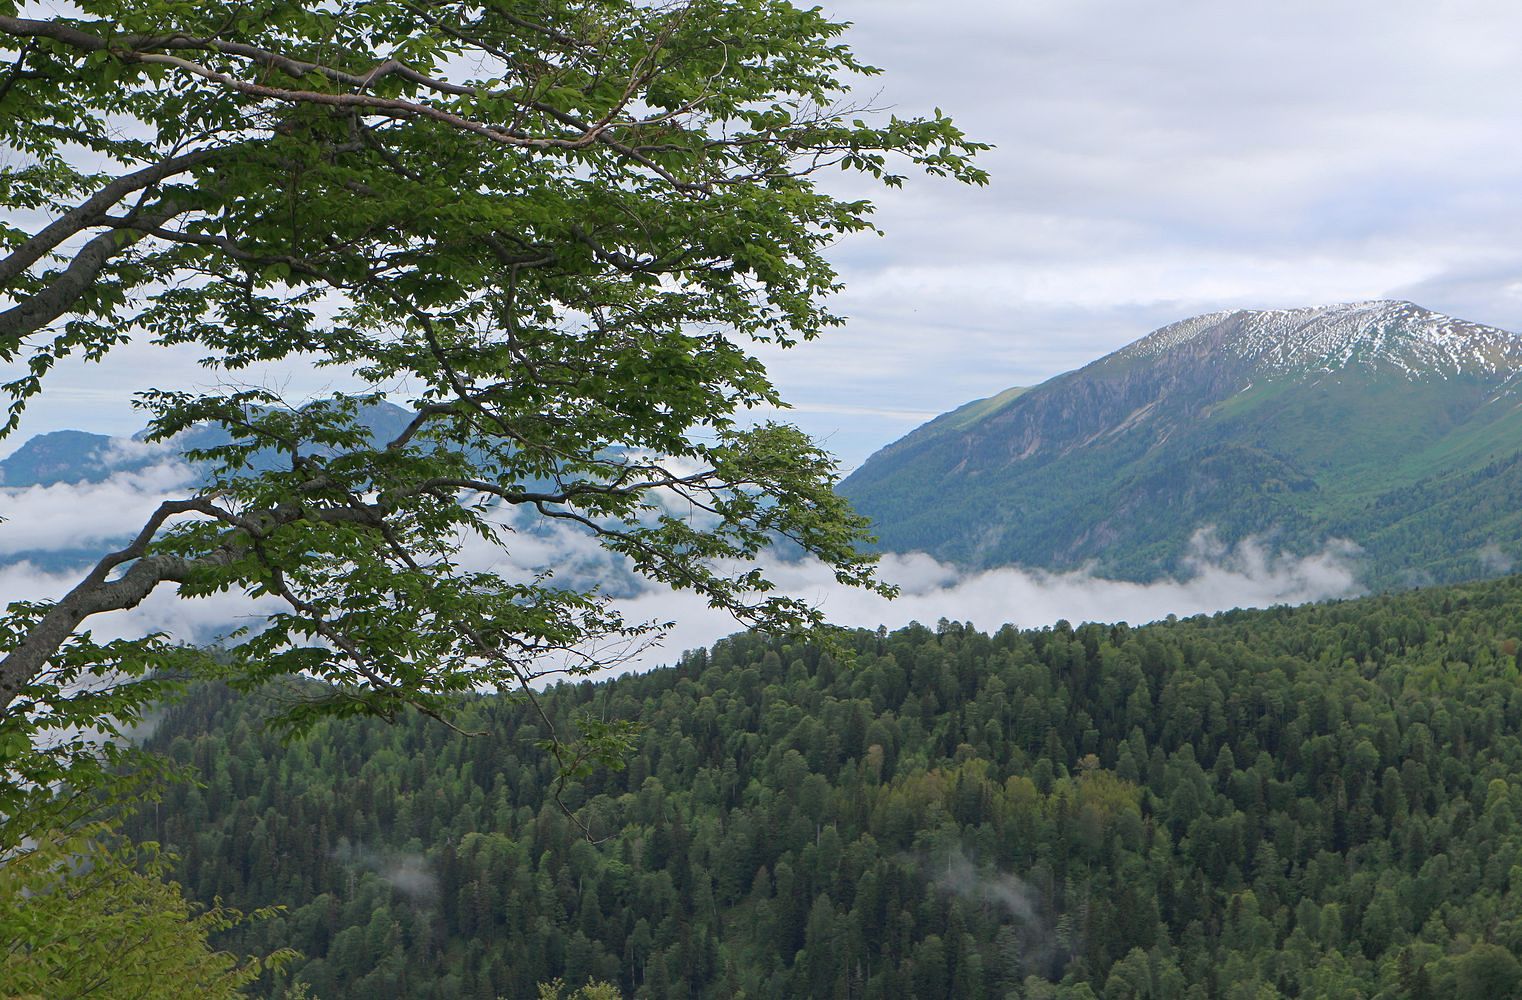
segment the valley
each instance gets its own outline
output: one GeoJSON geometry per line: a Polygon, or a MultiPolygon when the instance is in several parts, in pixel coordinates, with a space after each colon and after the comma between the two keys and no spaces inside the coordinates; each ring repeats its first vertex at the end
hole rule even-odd
{"type": "Polygon", "coordinates": [[[294,945],[305,956],[274,982],[305,981],[321,996],[412,997],[531,996],[537,982],[605,980],[629,996],[1164,998],[1211,996],[1395,997],[1488,1000],[1522,990],[1522,878],[1513,862],[1522,848],[1522,578],[1319,605],[1205,616],[1138,627],[1092,624],[980,633],[954,622],[842,636],[839,649],[740,634],[664,670],[547,690],[542,703],[556,726],[574,726],[580,712],[642,725],[638,749],[621,765],[571,781],[556,805],[554,764],[531,746],[545,724],[523,700],[478,697],[459,706],[460,736],[431,720],[329,722],[291,743],[260,723],[292,693],[200,689],[166,715],[149,745],[201,774],[128,825],[135,838],[161,841],[182,858],[176,874],[196,897],[252,908],[278,902],[288,909],[231,940],[242,951],[294,945]]]}

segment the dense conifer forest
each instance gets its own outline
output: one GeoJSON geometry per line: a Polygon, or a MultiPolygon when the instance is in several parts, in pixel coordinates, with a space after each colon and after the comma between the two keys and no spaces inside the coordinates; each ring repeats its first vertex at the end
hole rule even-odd
{"type": "Polygon", "coordinates": [[[583,708],[646,727],[624,770],[597,769],[563,796],[599,842],[590,842],[551,798],[554,769],[537,747],[536,713],[522,701],[477,699],[456,717],[468,739],[431,720],[327,722],[289,743],[261,725],[283,692],[246,696],[206,687],[167,713],[151,743],[201,775],[137,816],[130,832],[175,850],[187,894],[249,909],[278,902],[288,909],[227,942],[242,951],[292,946],[305,955],[266,987],[278,997],[300,981],[318,998],[532,998],[541,982],[610,981],[627,997],[1010,998],[1445,998],[1499,1000],[1522,991],[1522,578],[1316,606],[1236,612],[1138,627],[1094,625],[984,634],[958,624],[848,634],[837,652],[744,634],[649,674],[552,689],[543,704],[558,721],[583,708]]]}

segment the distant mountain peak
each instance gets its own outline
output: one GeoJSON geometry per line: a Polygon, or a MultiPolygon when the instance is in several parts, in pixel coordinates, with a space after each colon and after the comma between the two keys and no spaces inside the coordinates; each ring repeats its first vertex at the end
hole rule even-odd
{"type": "Polygon", "coordinates": [[[1394,369],[1409,380],[1465,374],[1494,376],[1522,370],[1522,337],[1503,329],[1458,319],[1400,300],[1376,300],[1287,310],[1235,310],[1202,315],[1165,326],[1115,353],[1109,360],[1155,359],[1172,354],[1193,356],[1209,354],[1239,357],[1264,373],[1335,371],[1355,366],[1394,369]]]}

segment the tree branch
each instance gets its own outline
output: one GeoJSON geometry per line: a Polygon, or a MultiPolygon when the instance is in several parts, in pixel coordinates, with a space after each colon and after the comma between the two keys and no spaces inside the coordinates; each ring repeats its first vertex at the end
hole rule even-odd
{"type": "Polygon", "coordinates": [[[170,517],[185,513],[198,512],[224,520],[231,516],[207,500],[200,498],[162,503],[130,545],[101,559],[85,578],[47,611],[36,625],[29,629],[19,645],[0,658],[0,711],[9,706],[25,686],[43,670],[47,662],[85,619],[102,612],[133,609],[162,582],[184,582],[198,567],[225,564],[235,556],[235,550],[226,546],[195,560],[163,555],[145,556],[153,537],[170,517]],[[136,559],[124,575],[114,580],[106,579],[114,568],[136,559]]]}
{"type": "Polygon", "coordinates": [[[99,224],[109,209],[129,194],[142,190],[235,150],[252,146],[252,141],[233,146],[198,150],[172,157],[118,178],[38,232],[0,261],[0,288],[4,288],[28,268],[75,234],[99,224]]]}
{"type": "MultiPolygon", "coordinates": [[[[242,555],[251,545],[281,526],[303,520],[321,523],[350,523],[372,528],[384,524],[385,508],[377,503],[313,510],[295,502],[239,516],[202,497],[163,502],[129,546],[104,556],[83,580],[48,610],[17,646],[0,659],[0,712],[44,669],[47,661],[86,619],[97,614],[134,609],[161,583],[184,583],[199,571],[224,566],[242,555]],[[203,555],[192,558],[147,552],[154,538],[170,517],[195,512],[225,523],[231,529],[220,545],[203,555]],[[125,574],[113,580],[106,579],[115,568],[131,562],[125,574]]],[[[302,490],[314,490],[331,481],[322,476],[302,485],[302,490]]]]}
{"type": "Polygon", "coordinates": [[[132,35],[108,39],[56,22],[0,16],[0,32],[26,38],[46,37],[85,51],[111,50],[140,53],[149,50],[205,51],[242,57],[296,79],[315,73],[335,82],[364,89],[388,75],[395,75],[426,88],[455,96],[472,96],[476,91],[472,88],[431,77],[395,59],[382,60],[365,73],[355,74],[318,63],[295,59],[251,44],[181,34],[159,35],[132,35]]]}
{"type": "Polygon", "coordinates": [[[130,227],[101,234],[85,244],[64,270],[55,276],[41,291],[0,313],[0,360],[10,360],[26,337],[46,326],[70,310],[91,288],[110,260],[128,249],[147,235],[146,230],[156,227],[186,210],[182,208],[169,208],[138,218],[130,227]]]}

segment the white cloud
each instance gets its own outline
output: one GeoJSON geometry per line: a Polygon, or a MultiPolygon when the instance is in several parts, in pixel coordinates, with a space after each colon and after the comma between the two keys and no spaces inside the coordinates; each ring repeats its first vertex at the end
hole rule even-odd
{"type": "Polygon", "coordinates": [[[127,437],[112,437],[98,457],[110,468],[119,468],[126,465],[135,465],[142,462],[158,459],[163,463],[174,464],[178,462],[176,447],[171,442],[155,441],[143,441],[127,437]]]}
{"type": "Polygon", "coordinates": [[[137,533],[157,506],[171,491],[188,483],[192,474],[187,465],[173,461],[114,476],[94,484],[59,484],[18,488],[0,488],[0,543],[0,555],[31,551],[45,551],[101,545],[137,533]]]}
{"type": "MultiPolygon", "coordinates": [[[[1011,567],[969,574],[922,553],[885,556],[880,576],[902,590],[897,601],[837,584],[828,568],[817,560],[773,561],[766,568],[779,591],[804,597],[838,625],[870,628],[954,619],[991,631],[1008,622],[1024,627],[1048,625],[1058,620],[1147,622],[1167,616],[1349,596],[1357,592],[1357,548],[1337,541],[1313,556],[1292,558],[1251,540],[1228,550],[1206,530],[1196,534],[1185,560],[1188,576],[1143,584],[1107,579],[1086,571],[1055,573],[1011,567]]],[[[642,668],[673,661],[682,650],[707,645],[740,628],[733,618],[693,594],[669,591],[639,581],[585,533],[567,526],[538,526],[507,532],[502,549],[472,538],[462,551],[461,566],[468,570],[491,570],[518,580],[550,568],[560,583],[580,588],[601,585],[629,621],[675,621],[675,626],[660,647],[644,650],[622,668],[642,668]]],[[[122,473],[100,484],[62,485],[9,491],[2,552],[73,549],[134,533],[167,491],[184,482],[184,466],[158,466],[141,473],[122,473]]],[[[93,617],[89,623],[97,638],[131,637],[158,630],[185,641],[208,642],[238,626],[253,624],[280,602],[254,602],[234,592],[193,600],[179,600],[173,587],[161,587],[136,610],[93,617]]],[[[48,572],[26,562],[0,567],[0,601],[57,599],[79,580],[80,572],[48,572]]]]}
{"type": "MultiPolygon", "coordinates": [[[[837,585],[826,567],[812,560],[770,566],[770,577],[782,591],[803,596],[822,609],[832,623],[853,627],[901,627],[915,621],[930,625],[945,617],[991,631],[1009,622],[1020,627],[1042,627],[1058,620],[1145,623],[1172,615],[1186,616],[1243,607],[1262,607],[1352,596],[1359,593],[1356,546],[1338,540],[1311,556],[1297,557],[1274,553],[1251,539],[1229,550],[1214,542],[1208,532],[1197,533],[1186,562],[1190,575],[1145,584],[1104,578],[1085,570],[1057,573],[1011,567],[968,574],[923,553],[884,556],[880,577],[900,587],[900,597],[891,601],[866,591],[837,585]]],[[[633,665],[641,667],[673,662],[682,650],[706,646],[738,629],[732,619],[689,594],[648,593],[620,604],[631,619],[670,617],[678,622],[661,649],[645,653],[633,665]]]]}
{"type": "Polygon", "coordinates": [[[1514,561],[1500,546],[1496,541],[1492,540],[1480,548],[1477,554],[1477,558],[1487,573],[1498,575],[1510,573],[1514,565],[1514,561]]]}

